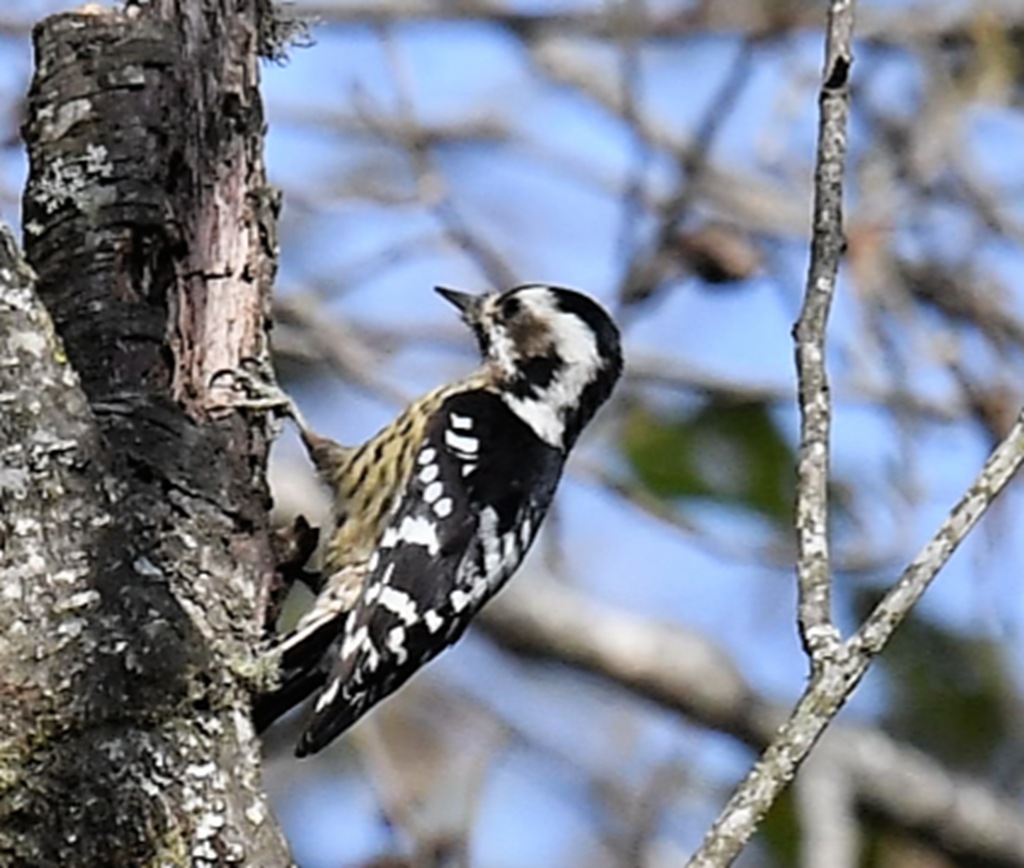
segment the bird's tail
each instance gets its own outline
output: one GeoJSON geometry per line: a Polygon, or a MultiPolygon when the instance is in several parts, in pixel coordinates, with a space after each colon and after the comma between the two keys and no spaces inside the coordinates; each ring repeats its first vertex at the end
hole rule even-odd
{"type": "Polygon", "coordinates": [[[294,707],[302,702],[325,683],[329,672],[329,666],[325,665],[328,657],[327,651],[344,627],[345,617],[336,616],[302,624],[282,639],[269,653],[276,657],[281,673],[280,683],[270,692],[256,696],[253,706],[253,721],[257,732],[261,732],[294,707]]]}

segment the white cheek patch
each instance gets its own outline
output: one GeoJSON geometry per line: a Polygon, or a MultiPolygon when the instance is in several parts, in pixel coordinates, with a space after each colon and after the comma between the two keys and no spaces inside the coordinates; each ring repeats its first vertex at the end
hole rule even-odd
{"type": "Polygon", "coordinates": [[[490,343],[488,355],[497,365],[503,375],[510,377],[515,374],[517,358],[514,344],[503,326],[494,324],[490,332],[490,343]]]}
{"type": "Polygon", "coordinates": [[[450,413],[449,417],[452,428],[464,430],[470,430],[473,426],[473,421],[472,417],[462,416],[454,413],[450,413]]]}
{"type": "Polygon", "coordinates": [[[541,440],[558,449],[562,449],[565,426],[560,408],[548,402],[547,396],[550,387],[537,398],[521,398],[504,391],[501,396],[511,411],[530,427],[541,440]]]}
{"type": "Polygon", "coordinates": [[[590,327],[576,315],[561,310],[550,290],[541,287],[522,292],[520,296],[522,303],[528,306],[537,319],[547,324],[552,344],[563,363],[550,384],[533,397],[521,398],[503,392],[502,396],[509,408],[531,427],[541,439],[557,448],[562,448],[565,426],[564,419],[567,411],[577,405],[585,388],[596,379],[602,367],[596,336],[590,327]]]}
{"type": "Polygon", "coordinates": [[[598,350],[596,336],[591,328],[576,315],[553,309],[549,322],[553,339],[559,354],[570,369],[577,367],[588,382],[601,366],[601,359],[598,350]]]}

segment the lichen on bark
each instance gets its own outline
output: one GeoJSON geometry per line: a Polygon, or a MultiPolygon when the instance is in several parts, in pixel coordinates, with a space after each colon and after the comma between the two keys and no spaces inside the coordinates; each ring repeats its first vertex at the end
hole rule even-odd
{"type": "Polygon", "coordinates": [[[260,634],[259,591],[271,568],[264,475],[268,436],[258,419],[210,413],[209,374],[264,351],[275,252],[275,198],[267,186],[262,159],[263,116],[258,91],[257,4],[181,0],[130,10],[71,13],[47,19],[35,29],[36,67],[24,129],[31,167],[24,200],[25,263],[8,231],[0,242],[0,669],[0,864],[121,865],[290,864],[286,846],[265,805],[260,785],[258,746],[248,715],[249,675],[260,634]]]}

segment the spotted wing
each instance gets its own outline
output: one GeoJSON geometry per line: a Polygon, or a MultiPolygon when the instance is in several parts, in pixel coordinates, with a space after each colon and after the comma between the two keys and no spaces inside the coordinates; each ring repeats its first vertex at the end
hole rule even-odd
{"type": "Polygon", "coordinates": [[[415,671],[460,637],[474,614],[500,588],[518,566],[534,538],[554,492],[564,461],[563,453],[545,443],[493,393],[482,391],[460,393],[447,399],[427,429],[406,492],[384,534],[370,567],[372,573],[335,646],[336,662],[296,750],[300,756],[318,751],[378,702],[402,685],[415,671]]]}

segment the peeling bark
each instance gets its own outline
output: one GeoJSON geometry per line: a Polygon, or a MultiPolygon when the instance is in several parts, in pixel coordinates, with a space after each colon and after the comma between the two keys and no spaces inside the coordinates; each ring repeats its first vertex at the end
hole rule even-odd
{"type": "Polygon", "coordinates": [[[214,371],[266,352],[267,309],[274,266],[275,198],[267,186],[262,159],[263,116],[258,91],[256,4],[165,0],[128,12],[72,13],[48,19],[35,29],[37,67],[24,130],[31,167],[24,205],[26,267],[7,234],[0,248],[0,699],[0,865],[289,865],[291,858],[261,794],[258,746],[249,718],[249,690],[259,672],[253,653],[260,635],[259,591],[272,572],[264,476],[267,430],[236,413],[215,415],[208,384],[214,371]]]}

